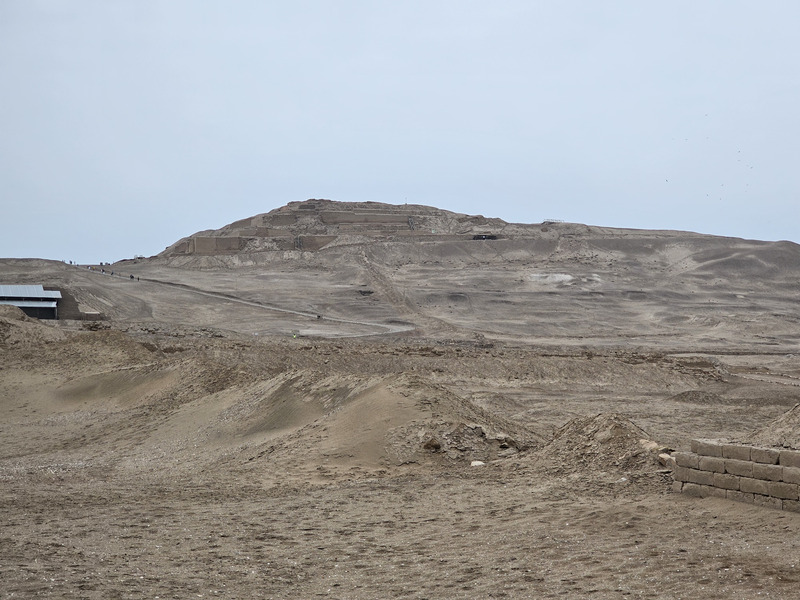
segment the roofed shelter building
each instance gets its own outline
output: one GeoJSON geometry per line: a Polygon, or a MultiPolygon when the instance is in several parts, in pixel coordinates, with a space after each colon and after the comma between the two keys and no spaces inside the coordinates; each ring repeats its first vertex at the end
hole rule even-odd
{"type": "Polygon", "coordinates": [[[40,319],[58,319],[58,301],[63,297],[59,291],[44,290],[42,285],[0,285],[0,305],[10,305],[18,307],[28,316],[40,319]]]}

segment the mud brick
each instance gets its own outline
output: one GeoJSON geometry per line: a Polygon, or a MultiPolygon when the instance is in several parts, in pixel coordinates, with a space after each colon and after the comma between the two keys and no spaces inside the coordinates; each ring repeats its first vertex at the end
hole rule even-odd
{"type": "Polygon", "coordinates": [[[726,498],[730,500],[739,501],[737,502],[753,503],[755,494],[751,493],[745,493],[740,491],[732,490],[726,490],[726,498]]]}
{"type": "Polygon", "coordinates": [[[677,466],[673,471],[673,480],[680,482],[684,482],[689,481],[689,469],[685,467],[677,466]]]}
{"type": "Polygon", "coordinates": [[[753,471],[752,478],[770,481],[781,481],[783,474],[783,467],[778,465],[770,465],[757,463],[753,463],[753,471]]]}
{"type": "Polygon", "coordinates": [[[715,473],[713,477],[714,486],[726,490],[739,490],[739,477],[731,474],[715,473]]]}
{"type": "Polygon", "coordinates": [[[764,496],[756,494],[753,501],[754,504],[771,508],[779,510],[782,510],[782,501],[781,499],[769,496],[764,496]]]}
{"type": "Polygon", "coordinates": [[[714,473],[709,471],[705,471],[690,469],[688,469],[688,482],[708,486],[714,486],[713,476],[714,478],[714,473]]]}
{"type": "Polygon", "coordinates": [[[702,497],[701,490],[702,486],[688,482],[683,484],[682,489],[682,493],[688,496],[698,497],[702,497]]]}
{"type": "Polygon", "coordinates": [[[675,452],[673,456],[678,466],[683,467],[698,469],[699,467],[699,455],[689,452],[675,452]]]}
{"type": "Polygon", "coordinates": [[[749,461],[736,460],[732,459],[725,459],[725,472],[734,475],[752,477],[753,475],[753,463],[749,461]]]}
{"type": "Polygon", "coordinates": [[[722,449],[723,457],[729,459],[733,459],[747,461],[751,461],[751,447],[737,444],[723,444],[722,449]]]}
{"type": "Polygon", "coordinates": [[[750,460],[754,462],[768,464],[778,464],[780,452],[778,449],[758,447],[753,447],[751,450],[750,460]]]}
{"type": "Polygon", "coordinates": [[[782,509],[786,511],[796,512],[800,513],[800,502],[798,501],[783,499],[782,502],[782,509]]]}
{"type": "Polygon", "coordinates": [[[680,493],[682,490],[683,483],[680,481],[674,481],[672,485],[672,492],[675,493],[680,493]]]}
{"type": "Polygon", "coordinates": [[[769,495],[782,499],[793,500],[798,500],[799,496],[798,493],[798,485],[782,482],[768,482],[769,495]]]}
{"type": "Polygon", "coordinates": [[[722,444],[717,440],[700,439],[691,441],[691,451],[702,456],[709,456],[722,458],[722,444]]]}
{"type": "Polygon", "coordinates": [[[701,456],[699,459],[699,469],[703,471],[709,471],[717,473],[725,473],[725,463],[724,459],[715,457],[701,456]]]}
{"type": "Polygon", "coordinates": [[[800,451],[790,450],[781,450],[779,458],[779,464],[783,466],[796,467],[800,467],[800,451]]]}
{"type": "Polygon", "coordinates": [[[769,488],[770,482],[759,479],[748,478],[746,477],[741,477],[739,483],[739,490],[746,493],[752,493],[764,495],[770,495],[769,488]]]}
{"type": "Polygon", "coordinates": [[[783,467],[782,481],[795,484],[800,484],[800,468],[792,467],[783,467]]]}
{"type": "Polygon", "coordinates": [[[710,496],[715,488],[708,486],[691,483],[683,483],[682,493],[689,496],[703,498],[710,496]]]}

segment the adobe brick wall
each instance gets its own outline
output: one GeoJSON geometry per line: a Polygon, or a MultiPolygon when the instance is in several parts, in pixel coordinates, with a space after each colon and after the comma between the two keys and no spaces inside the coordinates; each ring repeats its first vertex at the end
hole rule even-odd
{"type": "Polygon", "coordinates": [[[408,227],[408,219],[410,215],[406,214],[379,213],[344,211],[324,211],[320,213],[320,217],[323,223],[328,224],[391,224],[395,226],[399,225],[408,227]]]}
{"type": "Polygon", "coordinates": [[[718,497],[761,505],[779,509],[800,512],[800,450],[769,448],[704,439],[691,441],[691,452],[675,452],[672,456],[674,460],[673,479],[673,491],[697,497],[718,497]]]}

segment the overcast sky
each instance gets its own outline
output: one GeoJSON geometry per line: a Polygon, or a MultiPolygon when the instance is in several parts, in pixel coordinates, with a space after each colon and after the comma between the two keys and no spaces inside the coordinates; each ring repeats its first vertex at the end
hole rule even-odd
{"type": "Polygon", "coordinates": [[[606,226],[681,230],[766,240],[800,240],[800,2],[793,0],[592,1],[539,0],[311,0],[307,1],[233,0],[0,0],[0,257],[36,257],[93,262],[156,254],[182,237],[307,198],[421,204],[527,224],[552,219],[606,226]]]}

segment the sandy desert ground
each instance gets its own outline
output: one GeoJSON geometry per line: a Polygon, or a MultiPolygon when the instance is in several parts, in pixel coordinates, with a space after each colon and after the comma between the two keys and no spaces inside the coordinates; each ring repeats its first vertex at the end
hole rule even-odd
{"type": "Polygon", "coordinates": [[[182,240],[159,256],[90,268],[42,260],[0,259],[0,283],[57,286],[84,317],[42,323],[0,306],[0,598],[105,598],[800,598],[800,514],[713,498],[699,499],[671,493],[671,472],[656,460],[658,449],[688,449],[691,439],[709,437],[800,447],[800,422],[790,410],[800,402],[799,314],[800,246],[685,234],[605,229],[558,223],[525,226],[413,207],[392,207],[395,224],[407,213],[414,236],[343,231],[320,211],[376,211],[378,206],[296,204],[201,236],[242,239],[236,252],[196,252],[202,243],[182,240]],[[291,221],[293,239],[317,234],[320,248],[284,248],[272,224],[291,221]],[[256,221],[267,232],[248,238],[256,221]],[[416,236],[421,222],[432,234],[416,236]],[[472,239],[489,231],[498,239],[472,239]]]}

